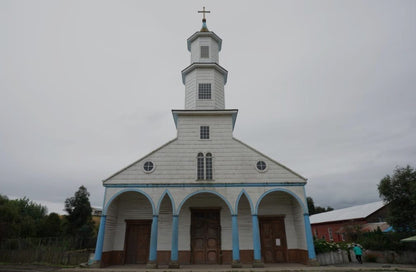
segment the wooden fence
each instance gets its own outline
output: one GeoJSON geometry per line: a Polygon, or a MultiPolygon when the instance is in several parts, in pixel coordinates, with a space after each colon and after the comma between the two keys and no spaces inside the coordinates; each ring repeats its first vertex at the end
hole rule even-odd
{"type": "Polygon", "coordinates": [[[74,249],[78,243],[79,246],[79,240],[59,238],[27,238],[25,239],[15,239],[3,240],[0,244],[0,262],[9,263],[45,263],[61,265],[77,265],[88,262],[90,256],[94,249],[74,249]]]}
{"type": "MultiPolygon", "coordinates": [[[[416,264],[416,251],[404,251],[400,252],[390,251],[383,251],[365,250],[363,253],[363,261],[366,262],[389,263],[402,264],[416,264]]],[[[327,265],[346,264],[352,262],[357,262],[354,254],[352,250],[348,251],[344,250],[339,250],[337,251],[329,252],[317,254],[317,261],[322,265],[327,265]]]]}

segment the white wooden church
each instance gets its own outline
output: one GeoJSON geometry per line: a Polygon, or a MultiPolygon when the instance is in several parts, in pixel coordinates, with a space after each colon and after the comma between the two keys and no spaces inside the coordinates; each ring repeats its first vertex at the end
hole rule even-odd
{"type": "Polygon", "coordinates": [[[188,38],[187,47],[191,54],[191,64],[182,71],[182,80],[185,87],[185,109],[171,110],[177,131],[177,137],[103,181],[105,189],[103,210],[94,259],[103,267],[118,264],[146,264],[148,268],[155,268],[159,265],[168,265],[173,269],[185,264],[229,264],[237,268],[244,264],[251,264],[255,267],[261,267],[266,263],[307,263],[315,259],[315,255],[305,193],[306,179],[292,170],[237,139],[233,135],[238,110],[225,108],[224,87],[227,82],[227,70],[218,64],[222,42],[221,38],[207,28],[204,9],[203,28],[188,38]]]}

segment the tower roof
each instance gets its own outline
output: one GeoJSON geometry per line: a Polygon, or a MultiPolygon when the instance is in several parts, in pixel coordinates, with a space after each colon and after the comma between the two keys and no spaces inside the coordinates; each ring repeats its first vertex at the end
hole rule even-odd
{"type": "Polygon", "coordinates": [[[191,51],[191,45],[193,41],[200,37],[210,37],[215,40],[218,44],[218,51],[221,51],[222,39],[213,32],[211,31],[202,32],[200,31],[198,32],[196,32],[191,36],[187,39],[187,45],[188,51],[191,51]]]}

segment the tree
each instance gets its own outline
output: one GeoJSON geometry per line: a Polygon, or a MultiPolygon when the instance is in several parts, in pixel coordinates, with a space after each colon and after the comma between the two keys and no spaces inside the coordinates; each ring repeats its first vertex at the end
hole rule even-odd
{"type": "Polygon", "coordinates": [[[44,218],[42,230],[40,233],[40,236],[47,237],[58,237],[62,235],[62,224],[60,216],[56,213],[52,213],[48,215],[48,216],[44,218]]]}
{"type": "Polygon", "coordinates": [[[43,223],[46,217],[47,210],[46,207],[29,200],[29,199],[25,197],[21,199],[10,200],[5,196],[0,195],[0,239],[15,238],[38,237],[43,229],[43,223]]]}
{"type": "Polygon", "coordinates": [[[326,208],[318,206],[315,206],[314,203],[313,199],[311,197],[307,197],[307,201],[309,213],[311,215],[320,213],[330,211],[334,210],[333,209],[333,208],[329,206],[326,208]]]}
{"type": "Polygon", "coordinates": [[[81,247],[85,246],[89,239],[93,238],[94,234],[94,224],[92,220],[92,210],[89,199],[90,195],[85,187],[81,186],[75,193],[73,197],[67,198],[65,202],[65,209],[68,214],[66,218],[67,222],[66,231],[67,234],[74,237],[79,240],[79,246],[81,247]]]}
{"type": "Polygon", "coordinates": [[[396,167],[392,176],[388,175],[383,178],[378,185],[379,196],[389,205],[389,214],[386,220],[396,231],[403,232],[416,232],[416,170],[408,165],[404,168],[396,167]]]}

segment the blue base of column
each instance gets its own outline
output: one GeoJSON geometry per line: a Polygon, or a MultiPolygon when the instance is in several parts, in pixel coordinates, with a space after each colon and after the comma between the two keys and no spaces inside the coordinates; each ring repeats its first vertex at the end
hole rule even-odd
{"type": "Polygon", "coordinates": [[[310,260],[312,260],[316,259],[316,255],[314,245],[311,227],[309,218],[309,214],[305,213],[304,216],[304,221],[306,238],[308,250],[308,256],[310,260]]]}
{"type": "Polygon", "coordinates": [[[178,230],[179,224],[178,219],[178,215],[173,215],[172,222],[172,236],[171,255],[171,259],[169,264],[169,268],[179,268],[178,255],[178,230]]]}
{"type": "Polygon", "coordinates": [[[96,246],[94,260],[96,262],[100,262],[101,260],[103,247],[104,239],[105,228],[106,220],[106,215],[102,215],[100,220],[100,224],[98,236],[96,246]]]}
{"type": "Polygon", "coordinates": [[[157,268],[157,246],[158,226],[158,216],[156,215],[154,215],[151,229],[150,248],[149,261],[146,265],[146,268],[152,269],[157,268]]]}

